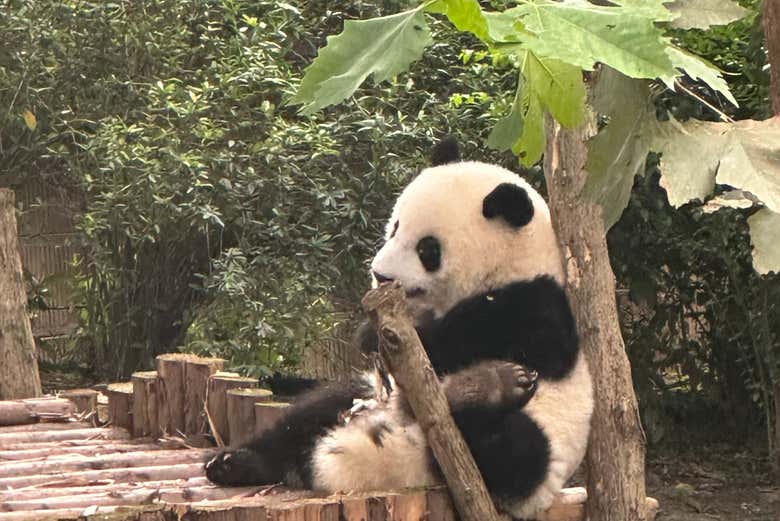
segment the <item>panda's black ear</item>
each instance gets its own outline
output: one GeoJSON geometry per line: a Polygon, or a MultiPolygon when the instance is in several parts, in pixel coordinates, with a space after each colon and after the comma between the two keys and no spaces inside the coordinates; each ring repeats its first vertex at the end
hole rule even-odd
{"type": "Polygon", "coordinates": [[[447,136],[436,144],[432,152],[431,162],[432,166],[436,166],[456,162],[460,160],[460,153],[458,143],[454,136],[447,136]]]}
{"type": "Polygon", "coordinates": [[[507,221],[512,226],[519,228],[529,223],[533,217],[534,213],[534,209],[533,204],[527,192],[520,186],[510,183],[501,183],[491,193],[486,196],[483,202],[483,214],[488,220],[497,217],[501,217],[507,221]]]}

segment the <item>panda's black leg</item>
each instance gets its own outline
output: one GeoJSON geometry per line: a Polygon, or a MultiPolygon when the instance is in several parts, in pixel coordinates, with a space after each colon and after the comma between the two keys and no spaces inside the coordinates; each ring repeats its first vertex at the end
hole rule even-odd
{"type": "Polygon", "coordinates": [[[317,439],[328,429],[336,425],[341,412],[350,408],[355,397],[361,394],[357,386],[331,383],[321,386],[301,396],[278,424],[244,446],[234,450],[228,449],[209,460],[204,467],[209,480],[217,484],[235,486],[268,484],[285,481],[290,485],[311,486],[310,465],[310,454],[317,439]]]}
{"type": "Polygon", "coordinates": [[[542,430],[529,416],[519,409],[508,412],[487,407],[467,407],[460,410],[453,410],[453,418],[461,431],[473,455],[489,491],[496,499],[509,498],[516,500],[528,497],[545,478],[549,464],[550,450],[549,444],[542,430]]]}

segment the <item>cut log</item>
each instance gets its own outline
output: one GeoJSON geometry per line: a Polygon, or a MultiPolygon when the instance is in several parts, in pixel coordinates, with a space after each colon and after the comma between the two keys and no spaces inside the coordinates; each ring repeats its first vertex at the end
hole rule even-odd
{"type": "Polygon", "coordinates": [[[18,432],[4,433],[0,430],[0,449],[7,450],[6,444],[21,444],[83,439],[97,440],[120,439],[127,439],[130,437],[128,432],[122,429],[102,428],[88,428],[86,429],[78,429],[46,431],[30,432],[18,432]]]}
{"type": "Polygon", "coordinates": [[[208,382],[207,401],[207,411],[212,431],[218,446],[222,447],[230,443],[229,427],[227,409],[227,391],[232,389],[243,388],[255,388],[258,384],[258,380],[254,378],[242,377],[235,373],[219,371],[210,377],[208,382]]]}
{"type": "Polygon", "coordinates": [[[119,444],[112,444],[106,443],[96,444],[92,440],[88,444],[76,446],[71,446],[59,444],[51,444],[44,448],[25,449],[15,450],[0,450],[0,462],[49,459],[64,455],[75,455],[92,456],[100,454],[163,450],[165,449],[159,445],[150,443],[144,444],[133,444],[129,443],[119,444]]]}
{"type": "Polygon", "coordinates": [[[43,417],[49,417],[53,418],[57,417],[66,418],[70,417],[76,410],[74,403],[69,400],[62,398],[45,397],[41,398],[24,400],[0,401],[0,426],[25,424],[38,422],[43,417]]]}
{"type": "MultiPolygon", "coordinates": [[[[104,484],[91,484],[79,486],[45,487],[34,487],[8,491],[0,490],[0,501],[41,500],[48,498],[67,496],[76,496],[83,494],[122,493],[133,490],[139,487],[139,483],[110,483],[104,484]]],[[[196,478],[155,481],[146,481],[141,484],[148,488],[172,488],[179,487],[186,488],[208,486],[214,486],[204,477],[194,477],[196,478]]]]}
{"type": "Polygon", "coordinates": [[[7,426],[2,428],[0,432],[4,433],[21,432],[34,432],[56,430],[68,430],[89,428],[93,428],[92,424],[85,422],[74,421],[56,422],[47,421],[45,422],[7,426]]]}
{"type": "Polygon", "coordinates": [[[77,413],[82,414],[89,414],[95,412],[97,408],[98,391],[91,389],[77,389],[73,390],[69,390],[61,393],[61,396],[73,402],[77,413]]]}
{"type": "Polygon", "coordinates": [[[202,462],[212,451],[208,451],[192,449],[192,450],[157,451],[143,452],[114,453],[92,456],[68,455],[55,458],[36,461],[24,461],[5,463],[0,467],[0,478],[19,476],[31,476],[39,474],[62,474],[66,472],[118,468],[145,467],[181,464],[186,463],[202,462]]]}
{"type": "Polygon", "coordinates": [[[157,371],[134,372],[131,377],[131,381],[133,390],[132,407],[132,431],[134,437],[144,437],[148,436],[154,438],[160,437],[161,432],[158,420],[158,396],[159,388],[157,371]]]}
{"type": "Polygon", "coordinates": [[[446,481],[460,517],[464,521],[496,521],[500,519],[471,453],[449,411],[449,405],[440,384],[439,379],[430,362],[409,317],[404,289],[396,282],[369,291],[363,299],[363,307],[368,311],[377,327],[380,352],[400,389],[404,394],[418,423],[425,434],[432,451],[446,481]]]}
{"type": "Polygon", "coordinates": [[[254,405],[255,429],[254,434],[256,436],[268,429],[272,428],[285,415],[290,404],[283,402],[256,402],[254,405]]]}
{"type": "Polygon", "coordinates": [[[250,440],[254,435],[254,429],[256,422],[254,409],[255,403],[262,402],[267,402],[272,399],[273,394],[270,390],[250,388],[248,389],[240,388],[242,389],[232,389],[227,391],[227,412],[231,445],[236,446],[241,445],[250,440]]]}
{"type": "Polygon", "coordinates": [[[185,431],[184,400],[185,393],[184,386],[184,362],[190,355],[178,353],[160,354],[156,359],[157,374],[160,379],[160,391],[158,395],[158,413],[162,434],[177,436],[183,436],[185,431]]]}
{"type": "Polygon", "coordinates": [[[124,383],[114,383],[107,386],[106,393],[108,400],[108,417],[110,425],[121,428],[132,430],[132,414],[133,384],[129,382],[124,383]]]}
{"type": "Polygon", "coordinates": [[[190,435],[196,435],[208,432],[205,412],[208,383],[210,376],[224,368],[224,360],[213,358],[191,357],[185,360],[184,374],[185,396],[184,410],[185,414],[185,434],[190,435]]]}
{"type": "Polygon", "coordinates": [[[5,400],[32,397],[41,395],[41,383],[39,374],[34,342],[27,305],[27,299],[18,239],[14,191],[7,188],[0,188],[0,398],[5,400]]]}
{"type": "Polygon", "coordinates": [[[203,476],[203,464],[199,462],[159,466],[154,466],[81,471],[56,474],[43,474],[28,476],[21,476],[0,478],[0,489],[16,488],[45,485],[50,486],[58,485],[67,486],[81,483],[85,484],[110,480],[116,482],[146,481],[153,480],[160,481],[164,480],[185,479],[203,476]]]}

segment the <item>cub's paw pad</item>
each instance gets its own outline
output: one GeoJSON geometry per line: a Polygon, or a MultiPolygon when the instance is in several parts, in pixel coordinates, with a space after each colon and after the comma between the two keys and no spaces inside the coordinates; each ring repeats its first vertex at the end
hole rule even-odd
{"type": "Polygon", "coordinates": [[[510,363],[506,363],[498,367],[497,370],[502,383],[503,391],[503,395],[509,400],[519,405],[525,405],[535,393],[537,385],[538,373],[521,365],[510,363]]]}

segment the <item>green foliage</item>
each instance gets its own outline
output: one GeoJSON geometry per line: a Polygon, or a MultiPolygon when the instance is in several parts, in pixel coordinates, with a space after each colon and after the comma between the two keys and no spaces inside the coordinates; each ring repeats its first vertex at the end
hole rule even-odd
{"type": "Polygon", "coordinates": [[[374,251],[395,194],[422,165],[433,142],[443,131],[460,134],[470,157],[506,161],[481,151],[481,143],[505,105],[499,93],[514,85],[515,71],[484,53],[465,53],[460,61],[453,52],[467,42],[438,19],[429,21],[441,38],[423,58],[424,69],[403,80],[357,91],[343,110],[330,112],[327,119],[303,118],[284,103],[300,85],[300,73],[324,39],[346,20],[379,14],[379,5],[354,3],[335,10],[304,2],[167,1],[141,6],[95,3],[67,5],[51,0],[19,1],[0,22],[6,42],[0,57],[0,150],[0,173],[7,183],[51,175],[84,205],[79,224],[83,239],[78,290],[82,326],[73,344],[95,368],[113,379],[150,364],[155,353],[179,348],[227,357],[234,367],[256,374],[294,366],[305,348],[335,334],[352,315],[367,284],[366,263],[374,251]],[[32,129],[26,111],[37,116],[32,129]]]}
{"type": "Polygon", "coordinates": [[[626,213],[608,234],[612,265],[618,282],[621,320],[645,427],[651,443],[691,444],[701,437],[723,439],[754,434],[759,423],[772,424],[772,391],[780,356],[777,346],[780,339],[780,277],[776,275],[760,277],[751,266],[751,235],[747,232],[752,210],[726,208],[716,211],[691,205],[673,209],[658,183],[660,176],[656,158],[651,158],[647,176],[637,178],[626,213]]]}
{"type": "Polygon", "coordinates": [[[523,164],[532,165],[538,161],[544,149],[543,121],[545,112],[550,112],[563,126],[577,126],[584,117],[584,89],[580,72],[594,69],[596,63],[603,63],[632,78],[659,78],[672,87],[683,70],[733,100],[717,70],[672,46],[657,23],[675,19],[662,0],[646,2],[625,1],[609,6],[599,6],[577,1],[525,0],[514,7],[498,12],[483,11],[477,1],[451,0],[436,0],[422,3],[415,9],[396,15],[364,21],[365,27],[374,29],[371,37],[355,24],[347,24],[342,34],[329,40],[329,44],[311,66],[292,102],[304,104],[303,111],[310,112],[349,97],[372,71],[372,67],[378,67],[377,81],[403,71],[418,58],[429,41],[423,12],[444,14],[457,29],[470,32],[497,54],[509,57],[520,70],[521,78],[509,114],[499,123],[487,144],[500,150],[510,149],[522,158],[523,164]],[[410,22],[415,30],[408,30],[410,22]]]}
{"type": "Polygon", "coordinates": [[[342,35],[329,37],[327,46],[319,53],[318,57],[306,71],[306,75],[291,103],[304,103],[302,113],[309,114],[341,101],[353,93],[368,76],[372,74],[375,82],[385,81],[406,70],[412,62],[420,59],[423,51],[432,41],[426,21],[420,8],[408,11],[384,17],[358,21],[346,21],[342,35]],[[356,49],[362,54],[359,60],[354,59],[356,49]]]}

